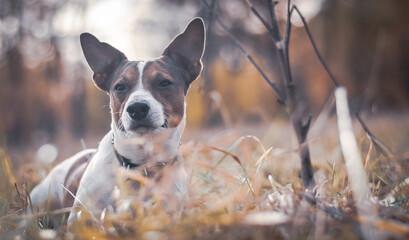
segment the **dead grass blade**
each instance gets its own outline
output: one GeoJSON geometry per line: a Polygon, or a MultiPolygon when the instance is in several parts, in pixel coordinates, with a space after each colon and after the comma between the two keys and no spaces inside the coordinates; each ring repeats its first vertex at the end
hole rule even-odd
{"type": "MultiPolygon", "coordinates": [[[[365,171],[353,131],[352,122],[349,111],[346,88],[341,87],[336,89],[335,93],[337,114],[338,120],[339,138],[344,159],[350,182],[358,213],[358,216],[365,216],[376,219],[377,215],[374,208],[370,203],[368,198],[371,195],[369,191],[365,171]]],[[[361,227],[365,239],[378,239],[372,226],[364,223],[361,227]]]]}

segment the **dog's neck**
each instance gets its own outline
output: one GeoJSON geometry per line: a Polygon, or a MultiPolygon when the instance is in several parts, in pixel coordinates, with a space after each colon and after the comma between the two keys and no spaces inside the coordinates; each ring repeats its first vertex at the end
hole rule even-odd
{"type": "MultiPolygon", "coordinates": [[[[113,136],[112,137],[113,149],[123,158],[130,163],[130,166],[137,166],[145,164],[153,164],[161,162],[167,162],[174,158],[177,155],[181,140],[181,137],[185,127],[186,120],[185,115],[180,124],[175,128],[164,129],[159,132],[155,132],[141,135],[137,134],[131,134],[118,129],[115,124],[111,124],[113,136]]],[[[120,160],[119,163],[121,166],[120,160]]]]}

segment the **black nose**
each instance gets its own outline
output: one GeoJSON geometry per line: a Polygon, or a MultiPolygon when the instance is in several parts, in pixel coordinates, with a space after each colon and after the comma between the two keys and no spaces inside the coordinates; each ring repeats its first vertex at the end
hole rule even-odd
{"type": "Polygon", "coordinates": [[[126,110],[131,118],[134,120],[141,120],[145,118],[148,115],[150,107],[149,106],[146,102],[135,102],[128,106],[126,110]]]}

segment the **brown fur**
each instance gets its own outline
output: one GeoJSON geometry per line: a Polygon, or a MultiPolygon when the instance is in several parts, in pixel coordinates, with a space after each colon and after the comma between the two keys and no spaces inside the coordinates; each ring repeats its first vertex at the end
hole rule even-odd
{"type": "Polygon", "coordinates": [[[63,207],[70,207],[72,206],[74,202],[74,197],[72,196],[74,195],[75,196],[79,186],[79,184],[84,173],[89,163],[90,159],[92,159],[93,154],[89,154],[85,156],[76,160],[76,162],[72,165],[67,174],[64,183],[64,185],[73,195],[71,195],[68,191],[64,191],[64,195],[62,203],[63,207]]]}

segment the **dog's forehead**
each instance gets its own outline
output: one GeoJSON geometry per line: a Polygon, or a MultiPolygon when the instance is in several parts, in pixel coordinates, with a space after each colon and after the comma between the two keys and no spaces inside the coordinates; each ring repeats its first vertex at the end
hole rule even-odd
{"type": "Polygon", "coordinates": [[[140,74],[138,68],[139,61],[128,61],[130,62],[126,62],[116,71],[116,75],[115,78],[124,78],[129,80],[138,79],[140,74]]]}
{"type": "Polygon", "coordinates": [[[154,78],[166,78],[176,80],[178,80],[182,78],[182,73],[181,69],[177,67],[173,64],[171,62],[165,61],[168,59],[164,58],[158,58],[153,60],[152,60],[145,63],[143,71],[143,79],[148,80],[154,78]]]}
{"type": "Polygon", "coordinates": [[[127,79],[138,79],[140,74],[139,72],[136,64],[132,65],[126,68],[124,72],[123,73],[123,77],[125,77],[127,79]]]}
{"type": "Polygon", "coordinates": [[[168,59],[164,57],[158,58],[146,61],[127,61],[122,64],[115,72],[112,77],[113,85],[114,87],[116,82],[121,82],[131,84],[131,86],[135,86],[138,88],[143,88],[147,89],[151,83],[163,79],[170,79],[176,82],[180,87],[184,87],[183,80],[185,77],[181,68],[176,66],[168,59]]]}

